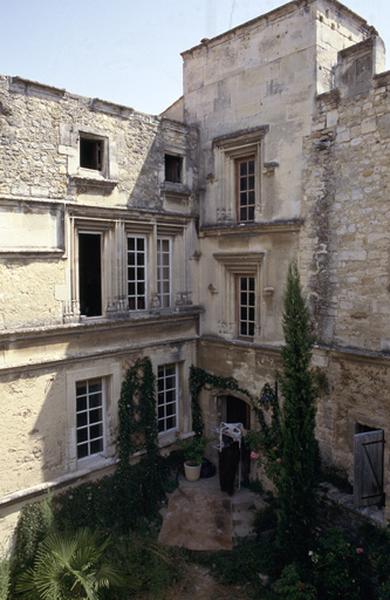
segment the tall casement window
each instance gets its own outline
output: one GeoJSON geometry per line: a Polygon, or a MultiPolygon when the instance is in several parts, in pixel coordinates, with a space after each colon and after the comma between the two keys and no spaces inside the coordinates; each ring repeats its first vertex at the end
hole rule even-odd
{"type": "Polygon", "coordinates": [[[76,434],[77,458],[81,459],[104,452],[104,380],[101,378],[95,378],[76,382],[76,434]]]}
{"type": "Polygon", "coordinates": [[[101,265],[101,250],[102,238],[101,234],[93,233],[82,233],[80,232],[78,236],[79,276],[80,314],[89,317],[98,316],[102,316],[102,288],[101,265]]]}
{"type": "Polygon", "coordinates": [[[146,240],[144,237],[132,236],[128,236],[127,260],[128,264],[128,302],[129,310],[146,310],[146,305],[146,240]]]}
{"type": "Polygon", "coordinates": [[[159,366],[157,376],[157,404],[158,432],[167,432],[177,428],[177,418],[178,410],[177,406],[178,402],[178,380],[177,365],[173,363],[159,366]]]}
{"type": "Polygon", "coordinates": [[[253,338],[255,334],[255,329],[256,321],[255,316],[256,294],[255,277],[243,275],[237,277],[238,297],[238,332],[240,337],[249,338],[253,338]]]}
{"type": "Polygon", "coordinates": [[[236,171],[237,199],[238,205],[237,209],[240,222],[253,222],[255,219],[255,213],[256,195],[255,191],[256,187],[255,180],[255,157],[253,156],[236,160],[236,171]]]}
{"type": "Polygon", "coordinates": [[[161,308],[169,307],[171,304],[171,239],[163,238],[157,238],[157,288],[161,308]]]}

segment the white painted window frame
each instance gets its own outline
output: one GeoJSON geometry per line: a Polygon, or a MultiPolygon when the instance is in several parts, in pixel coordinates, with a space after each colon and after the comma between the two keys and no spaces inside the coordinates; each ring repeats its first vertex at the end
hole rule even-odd
{"type": "MultiPolygon", "coordinates": [[[[129,259],[128,240],[131,239],[137,240],[142,239],[144,242],[144,286],[144,305],[145,305],[143,309],[135,308],[129,308],[129,312],[144,312],[148,310],[149,300],[148,290],[149,282],[148,278],[149,276],[149,263],[148,240],[147,236],[129,232],[127,232],[126,237],[126,271],[127,293],[127,300],[129,305],[129,297],[128,289],[129,281],[128,277],[129,259]]],[[[135,296],[136,299],[142,296],[138,296],[136,291],[135,296]]],[[[138,252],[135,248],[135,255],[138,252]]],[[[134,281],[138,283],[138,278],[134,281]]]]}
{"type": "MultiPolygon", "coordinates": [[[[156,385],[157,383],[156,398],[156,404],[157,422],[157,426],[160,420],[158,416],[159,400],[158,382],[159,378],[159,369],[168,367],[173,365],[175,369],[175,427],[170,428],[159,431],[159,436],[163,436],[172,432],[175,432],[179,430],[179,382],[178,363],[174,362],[165,363],[158,365],[157,370],[156,385]]],[[[164,402],[163,406],[166,407],[167,403],[165,401],[165,383],[164,386],[164,402]]],[[[162,418],[165,424],[167,419],[166,414],[164,409],[164,417],[162,418]]],[[[165,371],[164,373],[164,382],[165,380],[165,371]]]]}
{"type": "Polygon", "coordinates": [[[164,236],[157,236],[157,263],[156,267],[157,271],[157,291],[160,303],[161,308],[170,308],[172,305],[172,268],[173,242],[172,238],[164,236]],[[161,260],[159,264],[160,249],[160,245],[164,242],[168,242],[169,248],[168,253],[164,252],[163,251],[162,255],[167,254],[169,255],[169,290],[168,294],[163,292],[163,284],[165,280],[162,276],[164,266],[161,260]],[[163,303],[164,296],[168,296],[168,304],[166,307],[163,303]]]}
{"type": "Polygon", "coordinates": [[[102,401],[101,405],[102,415],[102,419],[100,423],[102,424],[102,436],[94,439],[102,439],[102,448],[99,452],[89,453],[84,457],[77,457],[78,462],[81,463],[94,457],[99,456],[105,456],[106,444],[106,410],[107,404],[106,400],[107,390],[107,379],[104,377],[98,377],[96,378],[79,380],[75,382],[75,396],[76,436],[76,456],[77,454],[79,444],[77,441],[77,434],[80,429],[87,428],[88,434],[87,442],[89,451],[90,438],[89,440],[89,430],[90,428],[88,416],[88,425],[85,427],[77,427],[77,415],[81,412],[85,412],[89,413],[91,409],[88,408],[89,397],[88,388],[87,389],[87,411],[77,411],[77,383],[86,383],[89,387],[89,382],[94,380],[100,380],[101,384],[102,401]]]}
{"type": "Polygon", "coordinates": [[[66,373],[66,424],[68,436],[66,459],[68,471],[75,471],[81,468],[97,468],[116,456],[115,441],[110,432],[115,431],[118,425],[118,402],[120,395],[122,376],[120,363],[104,360],[99,360],[92,366],[86,366],[80,369],[70,370],[66,373]],[[79,459],[77,457],[76,411],[76,382],[97,378],[103,379],[105,384],[104,413],[104,437],[103,452],[79,459]]]}

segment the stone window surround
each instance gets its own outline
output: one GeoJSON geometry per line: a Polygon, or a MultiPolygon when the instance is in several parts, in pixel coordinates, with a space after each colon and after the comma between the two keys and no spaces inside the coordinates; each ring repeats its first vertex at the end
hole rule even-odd
{"type": "Polygon", "coordinates": [[[79,185],[90,182],[94,185],[100,184],[113,186],[116,184],[119,172],[116,157],[116,145],[114,140],[109,137],[108,132],[103,129],[90,127],[79,124],[73,125],[62,124],[60,128],[60,137],[61,143],[58,148],[59,154],[64,154],[68,156],[68,161],[67,172],[72,181],[79,185]],[[80,136],[88,138],[100,140],[104,142],[103,155],[103,165],[101,170],[97,170],[80,167],[80,136]]]}
{"type": "Polygon", "coordinates": [[[243,339],[239,334],[237,312],[238,301],[237,292],[237,277],[241,275],[247,276],[251,276],[255,278],[256,299],[255,320],[255,336],[250,340],[244,340],[255,342],[259,341],[262,329],[261,324],[261,311],[260,307],[263,287],[263,271],[261,267],[264,256],[264,252],[247,252],[245,253],[214,253],[213,257],[220,266],[218,277],[220,283],[219,287],[224,292],[220,295],[221,301],[221,305],[220,309],[226,326],[226,331],[224,337],[231,339],[243,339]]]}
{"type": "MultiPolygon", "coordinates": [[[[184,226],[176,226],[167,224],[138,221],[112,220],[103,218],[77,217],[72,216],[69,221],[68,236],[69,257],[67,302],[64,303],[64,322],[80,322],[80,308],[78,250],[78,233],[91,233],[100,234],[102,242],[101,272],[102,290],[102,315],[93,317],[82,317],[89,321],[118,316],[135,315],[149,311],[155,312],[161,310],[157,286],[157,238],[170,239],[171,253],[171,273],[175,264],[178,272],[184,271],[185,267],[183,256],[184,226]],[[147,250],[147,259],[146,268],[147,272],[146,309],[141,311],[129,311],[128,307],[127,274],[127,237],[134,236],[145,237],[147,250]]],[[[171,296],[176,295],[175,305],[191,304],[189,292],[171,288],[171,296]]],[[[175,303],[171,302],[171,306],[164,310],[172,311],[175,303]]],[[[171,274],[171,283],[175,280],[171,274]]]]}
{"type": "Polygon", "coordinates": [[[215,155],[216,175],[216,179],[220,182],[219,189],[219,200],[217,210],[217,214],[222,209],[222,214],[227,215],[231,215],[230,222],[240,223],[238,209],[239,204],[238,199],[237,171],[236,166],[237,160],[253,156],[255,161],[255,215],[254,222],[260,220],[262,211],[262,174],[264,159],[264,144],[263,140],[265,135],[269,130],[268,126],[261,126],[251,129],[245,130],[222,136],[213,140],[213,147],[215,155]]]}
{"type": "Polygon", "coordinates": [[[115,439],[112,439],[110,432],[116,428],[117,424],[117,400],[119,399],[121,386],[121,370],[119,364],[103,360],[98,362],[93,366],[88,366],[74,370],[69,370],[66,374],[66,394],[67,432],[68,440],[67,445],[66,462],[68,471],[75,471],[81,468],[97,468],[104,465],[107,461],[111,461],[115,454],[115,439]],[[80,459],[77,458],[76,429],[76,382],[96,378],[101,378],[104,383],[105,390],[104,413],[103,417],[104,423],[103,429],[104,433],[104,449],[101,453],[80,459]]]}

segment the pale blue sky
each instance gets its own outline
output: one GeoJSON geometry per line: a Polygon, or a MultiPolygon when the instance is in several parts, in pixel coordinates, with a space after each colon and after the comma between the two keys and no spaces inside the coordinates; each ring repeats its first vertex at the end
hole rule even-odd
{"type": "MultiPolygon", "coordinates": [[[[57,86],[79,94],[111,100],[145,112],[158,113],[181,95],[181,75],[182,63],[180,52],[196,44],[204,37],[210,37],[266,12],[283,3],[278,0],[44,0],[0,0],[0,74],[17,75],[57,86]]],[[[380,31],[390,52],[390,0],[348,0],[347,5],[365,18],[380,31]]]]}

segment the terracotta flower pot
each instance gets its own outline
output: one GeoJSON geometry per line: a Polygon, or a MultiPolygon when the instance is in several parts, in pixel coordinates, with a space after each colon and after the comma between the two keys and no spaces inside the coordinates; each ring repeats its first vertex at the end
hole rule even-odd
{"type": "Polygon", "coordinates": [[[201,464],[194,465],[189,462],[184,462],[184,464],[185,476],[188,481],[195,481],[199,479],[200,478],[201,464]]]}

